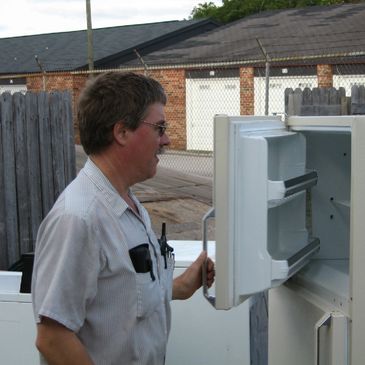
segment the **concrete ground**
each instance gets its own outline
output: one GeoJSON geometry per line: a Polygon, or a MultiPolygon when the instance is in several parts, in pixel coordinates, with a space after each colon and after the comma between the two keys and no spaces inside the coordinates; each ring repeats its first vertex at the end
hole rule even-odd
{"type": "MultiPolygon", "coordinates": [[[[133,191],[149,213],[155,233],[158,237],[161,232],[162,221],[166,223],[168,239],[183,240],[202,240],[202,227],[201,222],[204,215],[210,208],[212,204],[212,179],[205,175],[210,175],[206,171],[202,172],[204,176],[198,176],[199,171],[197,167],[194,168],[195,174],[184,173],[182,168],[178,170],[159,166],[156,176],[153,178],[137,184],[133,187],[133,191]]],[[[77,172],[81,169],[86,160],[86,156],[81,146],[76,145],[76,158],[77,172]]],[[[174,158],[178,160],[172,166],[183,166],[182,160],[183,156],[178,154],[170,155],[166,154],[163,158],[164,160],[174,158]]],[[[209,224],[208,233],[208,239],[214,239],[214,228],[209,224]]],[[[194,161],[189,156],[189,163],[191,167],[194,163],[194,161]]]]}

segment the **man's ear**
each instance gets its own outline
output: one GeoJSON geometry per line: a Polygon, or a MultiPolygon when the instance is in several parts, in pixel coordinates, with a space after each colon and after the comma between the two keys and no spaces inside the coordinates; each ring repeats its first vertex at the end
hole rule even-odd
{"type": "Polygon", "coordinates": [[[119,122],[117,123],[115,123],[113,129],[113,136],[115,141],[119,144],[123,146],[126,144],[127,137],[128,133],[128,129],[126,128],[125,127],[123,123],[119,122]]]}

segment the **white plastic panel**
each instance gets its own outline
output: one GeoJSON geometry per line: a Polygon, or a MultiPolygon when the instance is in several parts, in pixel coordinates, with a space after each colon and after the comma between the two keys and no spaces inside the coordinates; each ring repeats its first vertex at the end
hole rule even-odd
{"type": "Polygon", "coordinates": [[[14,294],[4,293],[0,293],[0,364],[33,365],[39,365],[39,355],[35,346],[36,330],[36,326],[34,318],[30,294],[14,294]]]}
{"type": "Polygon", "coordinates": [[[307,142],[307,164],[308,168],[316,170],[318,174],[318,184],[311,190],[312,210],[312,225],[313,235],[321,238],[321,249],[316,258],[331,259],[349,259],[350,225],[350,205],[351,183],[351,161],[352,157],[351,148],[351,133],[347,132],[329,131],[325,132],[312,130],[312,131],[300,132],[305,135],[307,142]]]}
{"type": "Polygon", "coordinates": [[[353,121],[352,146],[351,147],[352,152],[351,205],[350,213],[351,217],[350,228],[350,285],[351,307],[351,317],[352,321],[351,330],[351,365],[360,364],[364,362],[365,315],[365,298],[364,281],[365,243],[364,245],[365,229],[364,219],[365,215],[365,116],[354,116],[353,121]]]}

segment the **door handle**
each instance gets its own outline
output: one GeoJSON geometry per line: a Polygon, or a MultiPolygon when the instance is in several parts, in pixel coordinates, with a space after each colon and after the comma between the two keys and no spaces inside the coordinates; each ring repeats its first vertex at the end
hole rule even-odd
{"type": "Polygon", "coordinates": [[[332,312],[328,312],[320,318],[320,320],[315,324],[314,363],[316,365],[320,365],[321,344],[320,343],[320,329],[325,326],[331,326],[331,349],[329,355],[331,359],[330,362],[333,365],[349,365],[349,357],[348,338],[349,334],[348,329],[348,320],[345,315],[336,311],[332,312]]]}
{"type": "MultiPolygon", "coordinates": [[[[204,215],[202,222],[203,230],[203,251],[208,251],[207,226],[208,219],[216,217],[215,216],[215,210],[216,209],[212,208],[204,215]]],[[[203,289],[203,294],[204,296],[208,301],[210,303],[215,307],[216,300],[215,296],[211,296],[209,293],[209,289],[208,287],[206,274],[207,272],[207,261],[205,261],[203,265],[202,279],[203,289]]]]}
{"type": "Polygon", "coordinates": [[[315,325],[315,344],[314,355],[315,359],[314,364],[316,365],[320,365],[320,329],[325,326],[329,326],[331,322],[332,317],[331,313],[326,313],[315,325]]]}

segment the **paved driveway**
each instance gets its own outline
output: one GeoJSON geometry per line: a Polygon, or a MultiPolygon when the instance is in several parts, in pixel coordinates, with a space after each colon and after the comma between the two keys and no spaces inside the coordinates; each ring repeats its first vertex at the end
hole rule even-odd
{"type": "MultiPolygon", "coordinates": [[[[166,153],[161,159],[156,176],[134,186],[133,190],[137,196],[149,212],[154,230],[158,236],[160,234],[162,222],[166,222],[168,239],[197,240],[201,240],[202,236],[201,225],[202,217],[212,204],[212,179],[205,176],[198,176],[201,158],[197,157],[194,168],[194,159],[189,155],[189,164],[195,173],[187,173],[187,168],[184,168],[183,155],[179,154],[171,155],[166,153]],[[162,166],[177,166],[173,169],[162,166]],[[176,163],[170,163],[173,158],[176,163]]],[[[77,170],[81,169],[86,160],[86,156],[81,146],[76,145],[76,162],[77,170]]],[[[214,227],[209,227],[209,238],[213,239],[214,231],[214,227]]],[[[202,175],[207,174],[205,170],[202,175]]]]}

